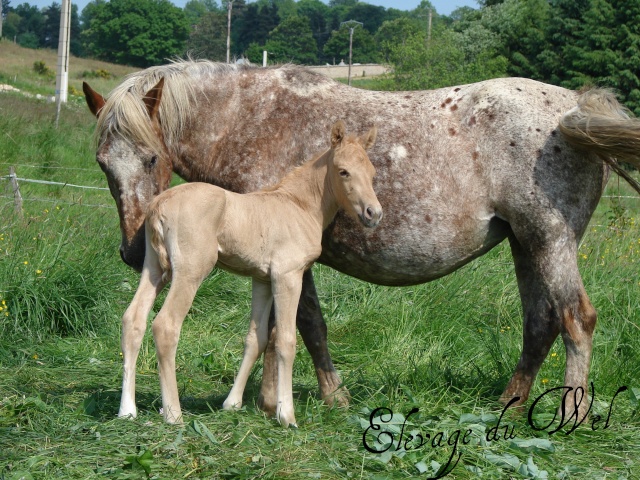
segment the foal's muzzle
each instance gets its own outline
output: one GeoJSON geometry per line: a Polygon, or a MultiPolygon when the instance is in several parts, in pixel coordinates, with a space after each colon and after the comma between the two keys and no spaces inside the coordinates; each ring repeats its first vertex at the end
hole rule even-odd
{"type": "Polygon", "coordinates": [[[359,216],[361,223],[366,227],[371,228],[376,227],[379,223],[383,216],[383,212],[381,206],[366,206],[363,211],[359,216]]]}

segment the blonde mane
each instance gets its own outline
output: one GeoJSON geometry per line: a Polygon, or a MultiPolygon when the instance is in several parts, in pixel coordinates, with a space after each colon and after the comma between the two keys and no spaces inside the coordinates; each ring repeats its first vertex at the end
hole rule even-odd
{"type": "Polygon", "coordinates": [[[109,94],[98,119],[96,134],[99,149],[110,135],[118,135],[130,142],[147,146],[157,153],[163,150],[162,140],[152,128],[146,108],[142,100],[144,96],[161,78],[165,79],[159,113],[160,123],[165,144],[170,151],[177,145],[189,118],[196,96],[196,88],[201,85],[203,80],[222,72],[237,72],[251,67],[231,65],[206,61],[180,60],[167,65],[152,67],[129,75],[109,94]]]}

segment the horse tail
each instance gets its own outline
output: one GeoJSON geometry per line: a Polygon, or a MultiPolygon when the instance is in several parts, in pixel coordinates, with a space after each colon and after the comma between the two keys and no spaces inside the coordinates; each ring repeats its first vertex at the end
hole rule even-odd
{"type": "Polygon", "coordinates": [[[146,222],[147,224],[147,235],[149,235],[150,244],[157,256],[162,273],[162,281],[167,282],[171,280],[171,264],[166,246],[164,234],[164,229],[161,217],[161,207],[158,202],[154,202],[150,207],[146,222]]]}
{"type": "Polygon", "coordinates": [[[640,184],[625,171],[618,162],[623,161],[631,164],[640,170],[640,119],[634,118],[628,109],[619,103],[614,94],[610,90],[595,88],[582,93],[578,99],[578,105],[563,115],[559,123],[559,129],[569,143],[579,148],[595,153],[619,175],[624,179],[640,194],[640,184]]]}

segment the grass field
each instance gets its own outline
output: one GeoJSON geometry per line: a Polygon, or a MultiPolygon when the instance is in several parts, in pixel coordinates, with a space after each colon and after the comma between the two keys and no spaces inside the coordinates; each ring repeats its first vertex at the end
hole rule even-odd
{"type": "MultiPolygon", "coordinates": [[[[640,198],[613,177],[598,209],[580,249],[579,264],[587,291],[600,316],[594,339],[591,379],[596,392],[592,410],[604,418],[599,424],[585,423],[570,433],[539,428],[552,419],[558,401],[544,396],[534,411],[535,429],[527,422],[527,411],[510,411],[500,420],[502,408],[496,401],[517,362],[521,346],[521,310],[510,253],[506,244],[439,281],[408,288],[387,288],[364,283],[321,266],[313,267],[321,303],[329,328],[330,352],[353,399],[347,409],[330,409],[317,399],[317,385],[311,360],[303,346],[298,348],[294,370],[294,391],[298,429],[283,429],[255,407],[262,368],[256,367],[245,392],[246,407],[235,413],[220,410],[240,363],[250,301],[250,280],[216,271],[204,284],[185,323],[178,351],[178,377],[186,425],[179,427],[162,424],[156,363],[150,331],[143,344],[138,365],[137,401],[140,413],[136,420],[117,420],[121,379],[120,318],[133,295],[139,277],[118,259],[119,234],[117,212],[108,191],[22,183],[23,218],[14,211],[13,195],[3,179],[0,188],[0,479],[176,478],[286,478],[363,479],[433,478],[442,465],[458,463],[446,478],[463,479],[543,478],[640,479],[640,198]],[[370,427],[370,413],[380,406],[390,409],[380,429],[393,435],[396,443],[384,453],[370,453],[364,445],[381,450],[370,427]],[[433,438],[422,447],[408,438],[419,433],[433,438]],[[621,386],[629,388],[615,396],[621,386]]],[[[53,125],[56,106],[17,94],[0,93],[0,177],[15,165],[19,177],[106,188],[104,176],[95,163],[92,136],[94,120],[79,100],[64,107],[58,131],[53,125]]],[[[537,378],[529,403],[552,387],[562,386],[565,352],[559,339],[537,378]]],[[[17,67],[7,60],[4,42],[0,46],[0,81],[6,83],[17,67]]],[[[42,86],[28,79],[17,87],[36,94],[42,86]]],[[[96,88],[105,94],[113,86],[106,83],[96,88]]]]}

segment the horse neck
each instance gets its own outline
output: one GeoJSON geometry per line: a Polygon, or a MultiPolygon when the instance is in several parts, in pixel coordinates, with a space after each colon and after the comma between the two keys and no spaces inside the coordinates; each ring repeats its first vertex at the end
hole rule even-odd
{"type": "Polygon", "coordinates": [[[284,195],[297,205],[319,225],[322,231],[326,228],[334,218],[339,208],[336,196],[329,177],[329,164],[333,161],[334,151],[331,149],[313,160],[307,162],[290,173],[271,191],[275,194],[284,195]]]}

